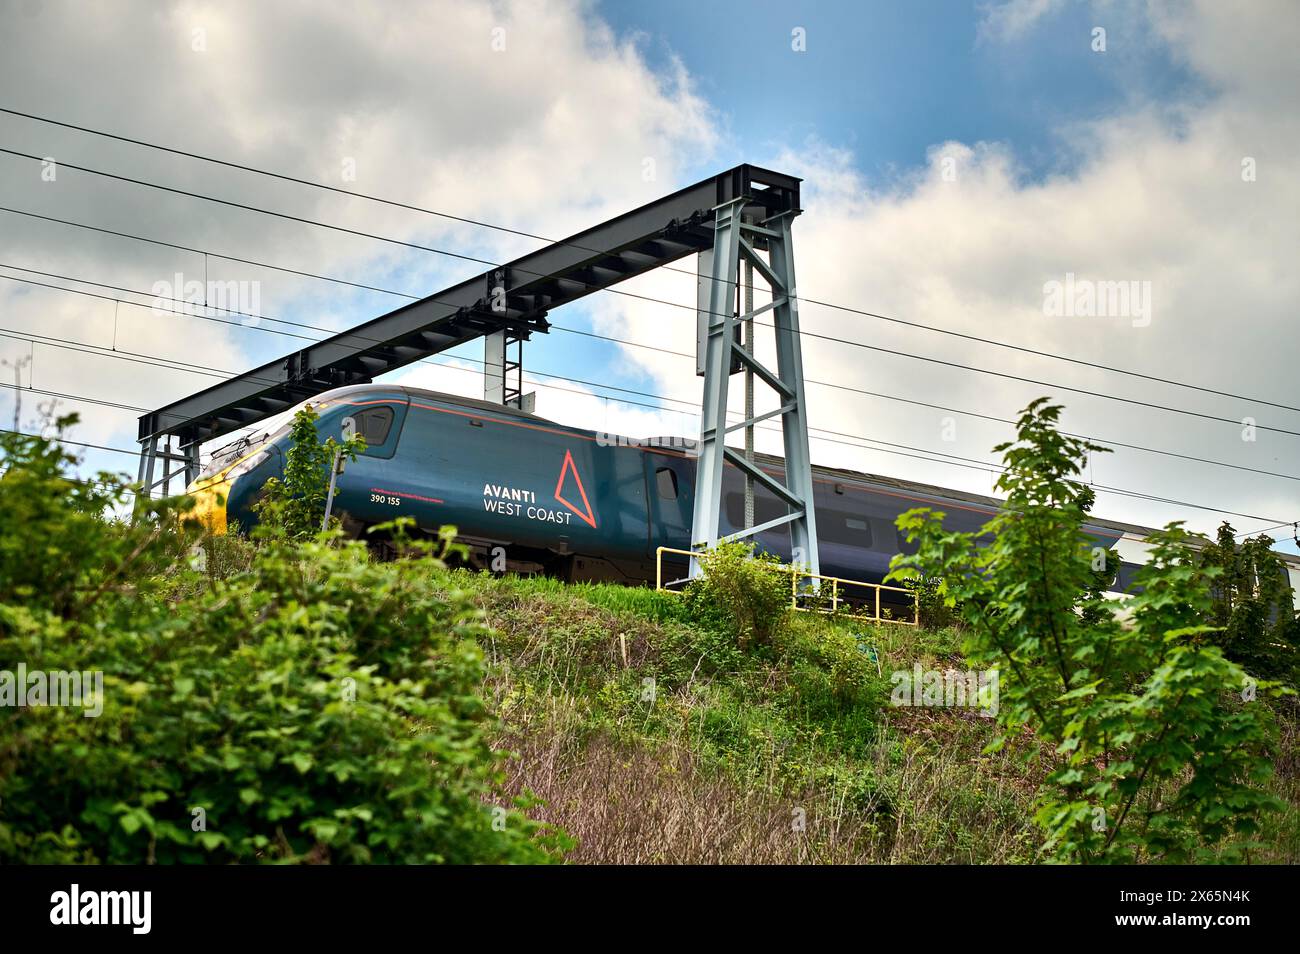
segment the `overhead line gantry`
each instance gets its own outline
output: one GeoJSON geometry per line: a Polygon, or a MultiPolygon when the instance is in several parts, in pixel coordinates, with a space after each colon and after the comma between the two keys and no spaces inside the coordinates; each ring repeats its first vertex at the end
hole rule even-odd
{"type": "Polygon", "coordinates": [[[788,516],[741,533],[740,537],[789,522],[797,559],[816,574],[818,565],[790,226],[801,210],[799,178],[749,165],[740,165],[500,266],[142,416],[139,421],[140,481],[146,494],[168,493],[173,479],[195,480],[199,472],[199,449],[204,443],[257,423],[333,388],[362,383],[474,340],[485,337],[487,396],[500,403],[520,408],[525,398],[522,392],[522,342],[549,330],[548,311],[701,251],[699,337],[704,400],[692,541],[699,547],[718,543],[723,466],[731,462],[771,491],[790,508],[788,516]],[[725,447],[726,434],[774,414],[729,426],[726,418],[728,377],[745,365],[778,394],[787,467],[783,483],[725,447]],[[737,276],[740,261],[747,260],[772,287],[772,301],[748,316],[771,309],[776,336],[778,368],[769,371],[738,342],[737,276]]]}

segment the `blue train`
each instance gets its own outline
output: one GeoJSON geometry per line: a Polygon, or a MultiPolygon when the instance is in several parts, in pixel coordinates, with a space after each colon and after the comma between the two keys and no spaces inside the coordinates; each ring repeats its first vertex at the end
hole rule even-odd
{"type": "MultiPolygon", "coordinates": [[[[568,579],[598,579],[642,583],[654,581],[656,547],[689,548],[695,472],[692,441],[680,438],[636,440],[560,425],[532,414],[472,399],[394,385],[366,384],[329,391],[316,400],[321,438],[340,435],[349,417],[368,449],[339,476],[334,507],[349,533],[405,515],[424,530],[456,525],[475,565],[486,568],[503,556],[510,571],[546,573],[568,579]]],[[[952,529],[974,530],[998,510],[997,499],[844,470],[815,468],[815,498],[822,574],[879,583],[895,553],[908,549],[894,523],[899,513],[922,505],[944,510],[952,529]]],[[[280,474],[289,439],[287,427],[256,441],[242,440],[220,450],[191,489],[206,520],[219,532],[231,524],[248,529],[254,520],[252,506],[265,481],[280,474]]],[[[1121,559],[1115,589],[1123,590],[1143,555],[1144,528],[1096,520],[1086,530],[1121,559]]],[[[744,526],[743,477],[731,468],[725,478],[723,525],[727,533],[744,526]]],[[[756,488],[755,525],[785,513],[783,504],[763,488],[756,488]]],[[[760,536],[761,545],[786,561],[790,556],[789,534],[778,529],[760,536]]],[[[780,477],[782,460],[758,454],[759,464],[780,477]]],[[[681,564],[670,564],[667,571],[681,575],[681,564]]]]}

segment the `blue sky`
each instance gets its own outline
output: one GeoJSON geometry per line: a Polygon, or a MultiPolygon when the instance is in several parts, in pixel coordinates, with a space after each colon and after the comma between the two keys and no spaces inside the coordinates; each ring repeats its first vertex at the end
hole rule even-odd
{"type": "Polygon", "coordinates": [[[1117,7],[1109,16],[1097,17],[1085,3],[1067,4],[1028,28],[1027,41],[1011,47],[981,39],[981,8],[949,2],[826,2],[802,5],[778,2],[666,0],[653,4],[606,2],[596,8],[620,34],[637,38],[647,58],[662,69],[675,57],[683,61],[703,95],[723,114],[731,139],[721,165],[750,161],[754,150],[804,143],[810,137],[852,151],[861,172],[878,181],[924,163],[927,148],[947,140],[1005,142],[1011,146],[1029,178],[1068,168],[1073,160],[1058,149],[1054,131],[1065,121],[1095,119],[1139,99],[1168,101],[1205,94],[1194,76],[1173,62],[1144,19],[1117,7]],[[1107,56],[1099,57],[1089,48],[1093,26],[1107,26],[1107,56]],[[792,52],[792,29],[805,29],[806,52],[792,52]]]}
{"type": "MultiPolygon", "coordinates": [[[[651,4],[604,1],[593,8],[621,43],[633,43],[646,62],[662,76],[683,65],[695,92],[707,101],[723,134],[706,161],[686,164],[676,186],[743,162],[770,162],[773,155],[811,145],[845,150],[866,183],[885,188],[925,167],[929,148],[950,140],[1004,144],[1015,157],[1017,178],[1027,183],[1071,171],[1081,158],[1077,152],[1061,148],[1057,132],[1069,123],[1091,121],[1141,103],[1191,101],[1208,94],[1195,76],[1175,63],[1143,17],[1118,10],[1107,18],[1107,57],[1098,57],[1089,45],[1097,20],[1084,3],[1055,8],[1027,29],[1026,41],[1010,47],[982,35],[983,7],[934,2],[819,3],[795,12],[784,2],[666,2],[651,4]],[[793,51],[794,28],[804,28],[805,52],[793,51]]],[[[590,369],[617,361],[617,347],[597,340],[563,336],[563,345],[539,340],[530,366],[591,379],[590,369]]],[[[655,378],[642,368],[623,367],[621,385],[654,390],[655,378]]],[[[557,318],[560,322],[590,328],[590,302],[578,302],[557,318]]],[[[479,356],[476,344],[459,350],[457,355],[479,356]]],[[[474,268],[449,263],[454,275],[474,268]]]]}

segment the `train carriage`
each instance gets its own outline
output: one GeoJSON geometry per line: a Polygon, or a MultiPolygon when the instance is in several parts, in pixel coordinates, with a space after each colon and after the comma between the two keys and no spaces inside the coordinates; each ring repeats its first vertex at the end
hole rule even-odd
{"type": "MultiPolygon", "coordinates": [[[[696,467],[690,439],[635,440],[558,424],[530,413],[473,399],[396,385],[369,384],[336,389],[315,400],[320,438],[340,436],[348,419],[368,447],[338,478],[334,509],[350,533],[406,515],[425,531],[455,525],[476,566],[553,574],[568,579],[599,579],[648,584],[656,579],[656,548],[689,549],[696,467]]],[[[908,549],[894,522],[901,512],[923,506],[945,511],[947,527],[974,531],[996,513],[1001,503],[995,498],[847,470],[814,467],[814,493],[822,574],[871,583],[882,581],[893,556],[908,549]]],[[[247,530],[255,520],[253,504],[268,479],[280,475],[290,438],[287,426],[256,441],[243,440],[222,449],[191,488],[205,520],[220,532],[232,524],[247,530]]],[[[1084,531],[1117,557],[1115,592],[1123,592],[1145,557],[1147,528],[1091,518],[1084,531]]],[[[729,467],[724,476],[722,527],[727,534],[744,526],[744,487],[741,472],[729,467]]],[[[754,526],[784,513],[783,504],[762,487],[756,487],[754,526]]],[[[791,556],[788,530],[780,528],[757,536],[762,547],[787,562],[791,556]]],[[[1295,589],[1300,589],[1300,559],[1281,553],[1295,589]]],[[[775,476],[782,476],[782,460],[760,453],[756,461],[775,476]]],[[[669,561],[668,574],[682,575],[685,566],[669,561]]]]}

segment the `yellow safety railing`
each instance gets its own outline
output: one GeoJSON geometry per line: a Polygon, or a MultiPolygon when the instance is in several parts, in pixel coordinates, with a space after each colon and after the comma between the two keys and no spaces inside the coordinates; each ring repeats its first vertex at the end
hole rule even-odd
{"type": "MultiPolygon", "coordinates": [[[[833,614],[842,612],[841,606],[856,607],[863,602],[843,590],[855,588],[873,591],[874,600],[869,599],[865,602],[874,604],[874,615],[854,612],[843,612],[847,617],[875,623],[895,623],[903,625],[917,625],[919,621],[919,607],[915,591],[906,588],[858,581],[812,573],[790,565],[780,565],[776,568],[791,575],[791,607],[797,610],[833,614]],[[882,616],[881,591],[888,591],[906,594],[912,604],[911,620],[882,616]],[[811,595],[809,588],[801,589],[800,582],[817,583],[815,592],[819,592],[823,584],[830,584],[830,597],[828,602],[822,597],[821,605],[806,606],[800,605],[800,598],[811,595]]],[[[700,554],[687,550],[661,546],[656,549],[656,590],[668,592],[680,592],[672,587],[687,582],[684,578],[665,582],[663,578],[663,562],[665,553],[691,558],[700,554]]]]}

